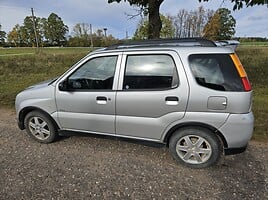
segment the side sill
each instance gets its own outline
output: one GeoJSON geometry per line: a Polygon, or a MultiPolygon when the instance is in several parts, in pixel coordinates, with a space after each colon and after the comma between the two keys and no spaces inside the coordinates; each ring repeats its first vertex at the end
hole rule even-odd
{"type": "Polygon", "coordinates": [[[227,155],[232,155],[242,153],[246,150],[247,146],[246,144],[246,146],[237,148],[224,148],[224,154],[227,155]]]}
{"type": "Polygon", "coordinates": [[[129,140],[145,141],[150,142],[162,144],[166,144],[159,140],[147,138],[136,137],[132,136],[125,135],[121,135],[109,133],[103,133],[87,131],[80,130],[62,129],[61,130],[57,130],[59,131],[59,135],[63,136],[67,135],[78,134],[89,134],[94,135],[107,136],[113,138],[119,138],[129,140]]]}

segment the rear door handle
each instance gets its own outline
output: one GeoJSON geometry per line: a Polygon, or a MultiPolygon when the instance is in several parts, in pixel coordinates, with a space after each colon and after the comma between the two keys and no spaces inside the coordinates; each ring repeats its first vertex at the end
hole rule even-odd
{"type": "Polygon", "coordinates": [[[166,105],[178,105],[179,102],[179,98],[175,96],[169,96],[165,98],[166,105]]]}
{"type": "Polygon", "coordinates": [[[102,105],[107,104],[107,97],[102,96],[98,96],[97,98],[96,96],[96,100],[97,104],[101,104],[102,105]]]}

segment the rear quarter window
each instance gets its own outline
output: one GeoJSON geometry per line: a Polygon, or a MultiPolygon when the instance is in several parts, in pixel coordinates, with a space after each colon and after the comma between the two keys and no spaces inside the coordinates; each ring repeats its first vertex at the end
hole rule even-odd
{"type": "Polygon", "coordinates": [[[202,86],[212,89],[222,91],[244,91],[243,85],[241,79],[231,58],[229,54],[195,54],[189,56],[189,61],[191,70],[194,76],[197,83],[202,86]]]}

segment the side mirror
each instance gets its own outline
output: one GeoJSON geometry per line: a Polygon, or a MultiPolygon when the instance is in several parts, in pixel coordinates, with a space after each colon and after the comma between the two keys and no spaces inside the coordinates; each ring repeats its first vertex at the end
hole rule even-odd
{"type": "Polygon", "coordinates": [[[69,79],[65,80],[61,82],[60,82],[58,87],[60,91],[68,91],[69,87],[68,89],[68,80],[69,79]]]}

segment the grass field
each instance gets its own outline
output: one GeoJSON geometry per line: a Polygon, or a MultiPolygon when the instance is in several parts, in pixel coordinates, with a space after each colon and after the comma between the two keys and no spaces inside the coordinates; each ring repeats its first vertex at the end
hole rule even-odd
{"type": "Polygon", "coordinates": [[[35,83],[58,76],[66,70],[81,58],[90,52],[90,48],[44,48],[38,51],[36,49],[28,48],[12,48],[8,49],[0,49],[0,106],[14,106],[14,101],[15,95],[24,88],[29,86],[35,83]]]}
{"type": "Polygon", "coordinates": [[[84,52],[88,53],[91,49],[90,47],[84,47],[75,48],[77,47],[63,48],[59,47],[41,48],[40,49],[25,47],[26,48],[21,47],[23,48],[0,48],[0,56],[8,56],[8,55],[12,56],[12,54],[16,54],[17,55],[22,54],[20,55],[27,54],[40,54],[38,53],[45,54],[71,54],[84,52]]]}
{"type": "Polygon", "coordinates": [[[241,41],[240,46],[242,45],[243,47],[243,45],[250,46],[268,46],[268,42],[242,42],[241,41]]]}
{"type": "Polygon", "coordinates": [[[240,46],[237,52],[246,70],[252,85],[253,89],[253,108],[255,119],[254,139],[264,140],[268,141],[268,46],[240,46]]]}
{"type": "MultiPolygon", "coordinates": [[[[0,106],[13,107],[15,97],[18,92],[31,85],[47,79],[53,78],[61,74],[81,58],[90,52],[91,48],[43,48],[37,51],[36,49],[30,48],[10,48],[0,49],[0,106]]],[[[241,60],[245,67],[254,90],[253,107],[255,118],[255,123],[254,138],[260,140],[264,140],[268,141],[268,46],[253,46],[241,45],[237,52],[241,60]]]]}

